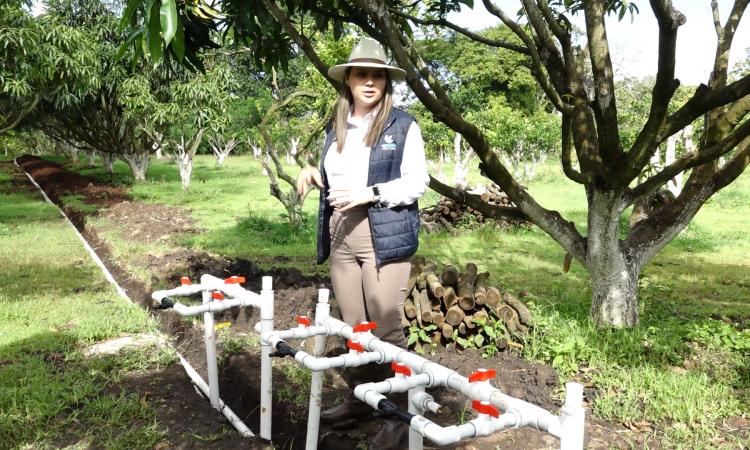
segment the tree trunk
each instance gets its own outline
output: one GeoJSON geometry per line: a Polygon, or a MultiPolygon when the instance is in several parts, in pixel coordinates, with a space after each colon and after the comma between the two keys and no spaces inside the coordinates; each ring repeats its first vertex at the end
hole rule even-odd
{"type": "Polygon", "coordinates": [[[87,150],[86,152],[87,160],[87,164],[89,168],[93,168],[97,166],[95,166],[96,151],[92,150],[87,150]]]}
{"type": "Polygon", "coordinates": [[[115,159],[115,155],[111,153],[107,152],[100,152],[100,156],[103,162],[104,167],[107,174],[113,174],[113,167],[115,159]]]}
{"type": "Polygon", "coordinates": [[[630,258],[624,252],[619,236],[619,221],[624,205],[621,194],[617,192],[592,189],[589,194],[589,228],[587,252],[587,264],[592,280],[592,293],[591,316],[598,327],[631,327],[638,324],[638,313],[637,283],[641,268],[641,263],[630,258]]]}
{"type": "Polygon", "coordinates": [[[189,190],[193,165],[193,160],[192,156],[187,151],[178,156],[176,160],[178,166],[182,184],[183,191],[189,190]]]}
{"type": "Polygon", "coordinates": [[[78,153],[79,149],[77,147],[70,145],[66,145],[68,153],[72,163],[75,165],[79,164],[78,163],[78,153]]]}
{"type": "Polygon", "coordinates": [[[145,176],[149,161],[150,154],[147,152],[142,152],[138,153],[125,153],[121,154],[122,159],[127,163],[135,180],[138,181],[145,181],[145,176]]]}

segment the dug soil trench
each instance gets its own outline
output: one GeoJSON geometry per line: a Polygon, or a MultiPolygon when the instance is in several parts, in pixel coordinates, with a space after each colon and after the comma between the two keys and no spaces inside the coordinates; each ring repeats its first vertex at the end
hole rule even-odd
{"type": "MultiPolygon", "coordinates": [[[[182,233],[199,233],[188,212],[179,208],[144,203],[132,200],[125,190],[70,171],[58,164],[34,157],[18,157],[18,163],[67,214],[134,302],[150,310],[150,291],[155,286],[175,286],[182,275],[197,279],[206,272],[219,277],[241,275],[248,280],[244,287],[256,292],[260,290],[261,276],[272,275],[275,292],[275,328],[282,329],[296,326],[296,315],[313,315],[318,288],[330,288],[330,280],[324,277],[307,277],[295,268],[262,269],[250,260],[231,260],[175,246],[172,239],[182,233]],[[103,235],[114,231],[129,242],[170,244],[170,252],[127,262],[129,267],[150,275],[151,280],[139,280],[115,260],[103,235]],[[65,195],[79,195],[90,208],[76,209],[62,203],[65,195]],[[87,216],[105,216],[113,228],[99,229],[87,224],[87,216]]],[[[111,389],[139,393],[156,407],[158,422],[169,431],[168,438],[157,448],[268,449],[268,443],[258,438],[241,438],[193,387],[179,365],[173,364],[165,369],[139,378],[126,380],[111,389]]],[[[253,327],[259,318],[257,310],[223,312],[216,320],[224,326],[221,333],[238,339],[219,339],[226,344],[220,350],[221,397],[254,432],[259,431],[259,399],[260,347],[253,327]],[[230,344],[240,338],[256,343],[240,348],[230,344]]],[[[561,387],[557,375],[549,366],[528,362],[510,353],[501,353],[491,359],[483,359],[477,351],[458,352],[439,347],[427,358],[466,375],[480,367],[493,368],[498,374],[495,385],[508,394],[555,412],[560,408],[561,387]]],[[[304,449],[308,403],[305,383],[306,373],[288,360],[274,359],[273,447],[277,449],[304,449]]],[[[177,350],[205,377],[205,361],[202,321],[182,318],[172,311],[152,310],[165,333],[172,337],[177,350]]],[[[363,449],[382,426],[382,419],[374,415],[356,423],[339,424],[335,427],[321,426],[319,449],[363,449]]],[[[452,448],[479,449],[555,449],[560,443],[546,434],[524,427],[465,442],[452,448]]],[[[623,427],[587,417],[586,448],[629,448],[628,444],[641,442],[643,437],[623,427]]],[[[437,388],[431,392],[444,408],[439,415],[428,416],[439,424],[450,425],[472,418],[471,402],[451,391],[437,388]]],[[[347,397],[348,390],[340,374],[329,372],[324,383],[323,408],[333,406],[347,397]]],[[[31,185],[20,171],[15,171],[16,185],[31,185]]],[[[311,339],[301,344],[308,351],[313,347],[311,339]]],[[[331,352],[337,351],[331,342],[331,352]]]]}

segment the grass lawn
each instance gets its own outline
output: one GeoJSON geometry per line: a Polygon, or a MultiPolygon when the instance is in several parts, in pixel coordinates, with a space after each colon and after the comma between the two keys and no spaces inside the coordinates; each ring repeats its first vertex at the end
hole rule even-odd
{"type": "Polygon", "coordinates": [[[71,228],[63,220],[56,208],[46,203],[39,195],[16,191],[7,172],[0,168],[0,308],[0,449],[91,448],[132,449],[151,449],[166,436],[155,421],[153,408],[139,395],[107,389],[125,377],[162,367],[176,357],[163,347],[146,346],[112,355],[91,355],[87,351],[93,344],[125,334],[153,334],[158,328],[145,311],[118,296],[92,261],[71,228]]]}
{"type": "MultiPolygon", "coordinates": [[[[739,448],[750,445],[750,439],[727,433],[722,421],[750,414],[750,241],[747,237],[745,221],[750,214],[750,172],[711,199],[694,221],[645,268],[640,279],[641,325],[631,330],[596,330],[588,318],[590,287],[587,272],[574,262],[570,272],[562,273],[564,251],[550,238],[536,228],[502,232],[490,226],[460,230],[455,236],[443,233],[422,236],[419,254],[436,261],[462,265],[471,260],[512,293],[527,289],[537,325],[521,352],[525,357],[554,365],[563,380],[575,379],[593,383],[599,391],[592,408],[595,416],[623,423],[645,423],[658,432],[654,440],[666,448],[739,448]]],[[[148,182],[133,185],[130,192],[136,199],[187,208],[203,232],[180,238],[175,244],[234,258],[239,257],[274,266],[273,258],[282,255],[305,272],[327,273],[327,267],[313,266],[317,195],[313,194],[306,203],[307,226],[299,231],[292,230],[282,218],[283,206],[270,196],[267,181],[253,157],[230,157],[223,168],[215,168],[212,156],[197,157],[190,192],[182,192],[176,167],[164,161],[155,161],[147,173],[148,182]]],[[[558,167],[549,165],[541,168],[528,190],[545,206],[557,210],[575,222],[579,230],[585,230],[586,214],[584,191],[564,177],[558,167]]],[[[135,248],[113,237],[116,251],[124,261],[167,248],[135,248]]],[[[132,182],[125,165],[118,162],[112,182],[131,186],[132,182]]],[[[82,173],[107,179],[100,168],[78,169],[82,173]]],[[[429,191],[422,205],[435,201],[438,195],[429,191]]]]}

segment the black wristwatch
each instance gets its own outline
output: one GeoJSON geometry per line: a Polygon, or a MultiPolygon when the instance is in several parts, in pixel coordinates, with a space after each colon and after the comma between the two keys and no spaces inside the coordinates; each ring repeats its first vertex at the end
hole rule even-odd
{"type": "Polygon", "coordinates": [[[381,203],[380,202],[380,190],[378,186],[376,185],[371,186],[373,193],[373,202],[377,204],[381,203]]]}

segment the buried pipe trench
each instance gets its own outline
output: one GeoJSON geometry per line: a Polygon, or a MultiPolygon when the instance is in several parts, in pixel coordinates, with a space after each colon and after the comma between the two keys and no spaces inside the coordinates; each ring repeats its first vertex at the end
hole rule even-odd
{"type": "MultiPolygon", "coordinates": [[[[38,190],[46,201],[55,207],[80,240],[93,261],[100,269],[109,283],[113,285],[119,295],[123,298],[135,304],[125,291],[119,284],[103,262],[84,237],[63,210],[50,199],[40,185],[35,181],[31,175],[22,168],[16,158],[13,163],[26,175],[29,180],[38,190]]],[[[218,396],[218,389],[215,389],[216,394],[216,398],[211,400],[211,405],[221,413],[235,428],[241,436],[250,437],[255,435],[242,421],[218,396]]],[[[209,385],[205,381],[195,369],[179,351],[171,343],[165,341],[168,346],[178,355],[180,363],[188,376],[194,384],[207,398],[211,398],[209,385]]],[[[214,344],[214,362],[216,361],[215,354],[215,341],[214,344]]]]}

